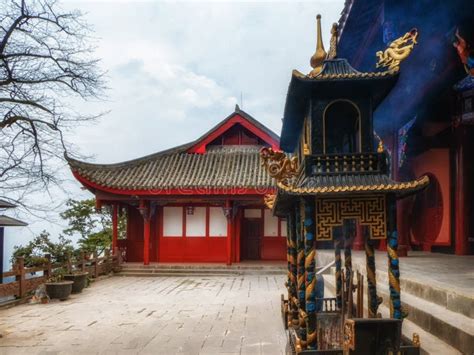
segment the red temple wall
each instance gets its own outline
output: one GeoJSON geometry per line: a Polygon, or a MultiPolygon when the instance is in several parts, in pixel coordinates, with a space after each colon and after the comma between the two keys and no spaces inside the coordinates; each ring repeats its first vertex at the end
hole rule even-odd
{"type": "MultiPolygon", "coordinates": [[[[150,262],[227,262],[227,236],[214,237],[210,235],[209,210],[212,206],[202,204],[198,205],[194,204],[193,207],[206,207],[206,230],[205,235],[197,237],[186,236],[186,210],[185,205],[172,205],[182,208],[182,236],[165,236],[163,231],[164,223],[163,207],[158,207],[151,220],[150,251],[150,262]]],[[[129,208],[126,245],[127,249],[127,255],[126,260],[130,262],[143,262],[143,218],[136,208],[129,208]]],[[[282,230],[282,223],[279,219],[277,236],[264,236],[265,217],[262,208],[258,208],[261,212],[261,241],[260,260],[286,260],[286,239],[282,230]]],[[[231,237],[231,262],[237,262],[241,261],[240,244],[241,224],[246,222],[241,209],[235,217],[231,237]]]]}
{"type": "Polygon", "coordinates": [[[429,175],[431,180],[431,185],[438,183],[438,188],[432,186],[415,197],[420,199],[424,198],[432,203],[424,203],[422,210],[417,210],[417,204],[415,200],[413,213],[411,223],[411,237],[416,241],[421,242],[424,250],[429,251],[432,245],[443,246],[451,246],[451,218],[450,214],[451,208],[450,188],[451,184],[450,173],[449,149],[431,149],[414,158],[411,165],[416,176],[419,177],[425,174],[429,175]],[[432,195],[439,190],[440,199],[432,195]]]}

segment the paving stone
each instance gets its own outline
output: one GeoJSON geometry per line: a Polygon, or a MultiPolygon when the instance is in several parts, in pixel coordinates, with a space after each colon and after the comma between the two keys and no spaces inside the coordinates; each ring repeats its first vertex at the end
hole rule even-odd
{"type": "Polygon", "coordinates": [[[0,342],[0,354],[190,354],[194,355],[203,354],[283,354],[286,344],[286,336],[281,322],[280,309],[280,294],[285,292],[284,285],[285,275],[248,275],[228,276],[185,276],[156,278],[118,277],[100,281],[64,302],[55,302],[45,305],[23,305],[0,311],[0,330],[4,336],[0,342]]]}

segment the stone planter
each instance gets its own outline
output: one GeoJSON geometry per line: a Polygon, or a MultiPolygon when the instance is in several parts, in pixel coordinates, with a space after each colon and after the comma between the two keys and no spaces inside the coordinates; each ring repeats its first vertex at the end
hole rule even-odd
{"type": "Polygon", "coordinates": [[[70,295],[72,290],[73,281],[62,281],[58,282],[55,282],[45,283],[47,295],[52,299],[66,300],[70,295]]]}
{"type": "Polygon", "coordinates": [[[86,288],[88,272],[83,272],[85,273],[67,274],[63,276],[64,280],[73,281],[72,290],[72,294],[81,293],[85,286],[86,288]]]}

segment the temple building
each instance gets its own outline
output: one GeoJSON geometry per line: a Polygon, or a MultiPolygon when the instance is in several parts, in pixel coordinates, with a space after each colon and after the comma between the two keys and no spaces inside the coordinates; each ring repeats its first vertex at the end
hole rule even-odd
{"type": "MultiPolygon", "coordinates": [[[[406,255],[407,250],[418,250],[449,253],[460,255],[474,254],[474,171],[472,163],[474,156],[474,28],[474,2],[467,0],[439,1],[374,0],[346,0],[339,24],[338,55],[347,59],[352,66],[364,71],[374,70],[374,60],[384,54],[378,50],[387,46],[409,29],[416,28],[419,34],[418,42],[411,56],[401,65],[402,73],[398,82],[384,101],[374,112],[374,129],[382,139],[390,158],[392,177],[398,180],[414,179],[427,174],[430,180],[430,186],[421,193],[398,202],[398,215],[399,249],[400,255],[406,255]]],[[[356,238],[355,248],[363,249],[362,238],[356,238]]],[[[390,45],[395,52],[404,50],[394,45],[390,45]]]]}
{"type": "Polygon", "coordinates": [[[264,196],[275,191],[274,182],[260,163],[259,151],[264,147],[279,148],[279,137],[237,106],[235,111],[216,126],[193,142],[137,159],[115,164],[91,164],[67,157],[71,170],[78,181],[96,196],[97,207],[111,206],[113,225],[113,248],[119,248],[127,261],[148,263],[153,262],[224,262],[228,264],[245,260],[286,260],[286,221],[271,214],[264,204],[264,196]],[[126,213],[127,227],[127,238],[119,241],[117,224],[119,213],[126,213]]]}

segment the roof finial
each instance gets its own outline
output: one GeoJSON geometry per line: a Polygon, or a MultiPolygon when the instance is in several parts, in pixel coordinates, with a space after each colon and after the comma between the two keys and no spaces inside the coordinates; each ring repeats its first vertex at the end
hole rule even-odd
{"type": "Polygon", "coordinates": [[[332,59],[336,58],[337,54],[338,33],[338,27],[337,23],[333,23],[331,30],[331,34],[330,47],[327,59],[332,59]]]}
{"type": "Polygon", "coordinates": [[[313,69],[309,74],[308,77],[315,77],[321,72],[323,63],[327,56],[323,43],[322,39],[321,22],[321,16],[319,13],[316,17],[317,21],[317,41],[316,50],[310,60],[310,64],[313,69]]]}

